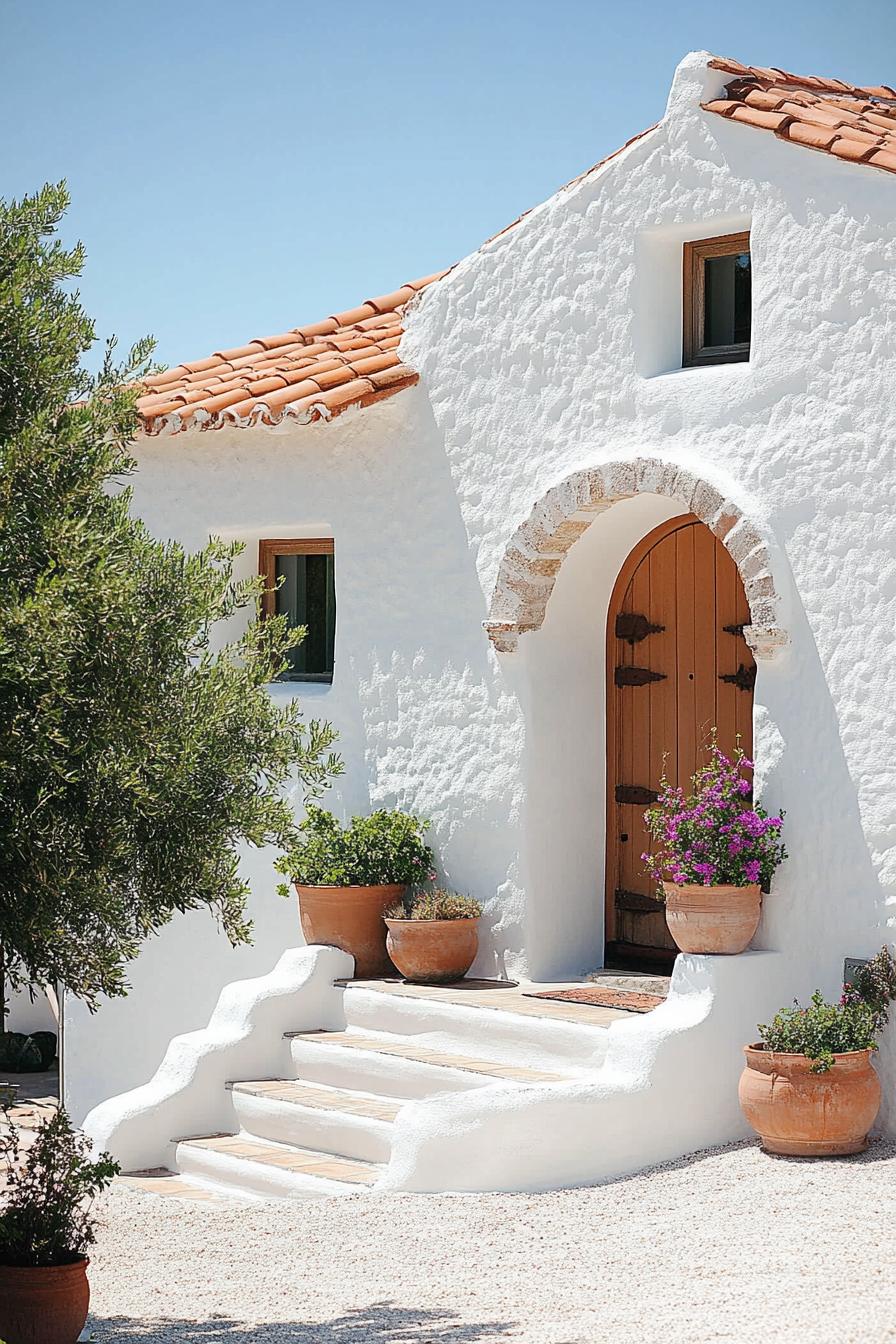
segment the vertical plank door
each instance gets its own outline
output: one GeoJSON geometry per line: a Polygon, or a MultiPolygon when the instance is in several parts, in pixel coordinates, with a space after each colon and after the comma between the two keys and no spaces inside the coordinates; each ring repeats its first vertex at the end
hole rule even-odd
{"type": "Polygon", "coordinates": [[[644,966],[673,960],[675,947],[665,924],[664,912],[640,857],[650,846],[643,814],[659,788],[662,775],[686,788],[694,771],[706,761],[709,736],[715,726],[722,750],[733,751],[738,737],[749,755],[752,745],[753,659],[742,633],[750,618],[741,580],[731,556],[705,525],[690,514],[662,524],[639,543],[623,565],[610,604],[607,637],[607,779],[606,932],[608,961],[644,966]]]}

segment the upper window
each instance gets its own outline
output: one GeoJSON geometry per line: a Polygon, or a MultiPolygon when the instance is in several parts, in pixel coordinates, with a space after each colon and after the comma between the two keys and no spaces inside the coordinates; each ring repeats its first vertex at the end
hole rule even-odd
{"type": "Polygon", "coordinates": [[[290,665],[280,679],[331,682],[333,678],[335,626],[334,544],[332,539],[289,539],[285,540],[261,540],[259,546],[259,569],[265,580],[263,610],[265,615],[284,615],[290,627],[304,626],[308,632],[301,643],[290,652],[290,665]]]}
{"type": "Polygon", "coordinates": [[[684,244],[683,267],[683,366],[690,366],[747,360],[750,352],[751,320],[751,263],[748,231],[684,244]]]}

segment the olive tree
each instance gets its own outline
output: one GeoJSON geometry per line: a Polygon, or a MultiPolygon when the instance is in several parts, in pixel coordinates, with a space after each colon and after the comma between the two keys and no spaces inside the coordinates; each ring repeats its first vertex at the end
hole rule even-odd
{"type": "Polygon", "coordinates": [[[117,366],[111,341],[99,375],[85,375],[81,360],[96,336],[71,282],[83,265],[82,247],[65,248],[56,233],[68,200],[63,183],[0,206],[0,937],[8,983],[60,984],[95,1007],[98,996],[126,993],[125,967],[144,939],[181,911],[208,908],[234,944],[250,938],[237,853],[241,844],[287,846],[294,837],[294,812],[284,787],[295,780],[306,797],[316,796],[341,766],[331,750],[335,735],[327,723],[303,721],[295,705],[276,706],[266,690],[298,637],[279,619],[259,619],[260,580],[235,581],[233,566],[239,547],[214,540],[197,553],[155,538],[133,514],[126,479],[136,468],[129,447],[139,426],[134,400],[153,348],[144,340],[117,366]],[[247,609],[249,627],[241,638],[217,649],[211,632],[239,609],[247,609]]]}

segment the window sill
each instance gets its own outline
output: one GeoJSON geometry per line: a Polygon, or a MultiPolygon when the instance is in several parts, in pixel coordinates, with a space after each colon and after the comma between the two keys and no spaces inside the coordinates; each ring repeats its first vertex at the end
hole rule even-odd
{"type": "Polygon", "coordinates": [[[333,682],[331,678],[313,678],[291,677],[278,679],[267,684],[268,693],[276,699],[281,699],[285,700],[294,698],[298,695],[311,699],[322,698],[328,695],[332,688],[333,682]]]}
{"type": "Polygon", "coordinates": [[[745,359],[719,362],[683,365],[680,364],[653,372],[641,374],[641,380],[648,384],[672,377],[698,376],[714,370],[720,377],[726,369],[736,378],[747,378],[752,370],[751,360],[745,359]]]}
{"type": "Polygon", "coordinates": [[[298,674],[284,674],[277,678],[277,682],[285,683],[296,682],[318,684],[332,684],[333,678],[332,674],[298,674]]]}

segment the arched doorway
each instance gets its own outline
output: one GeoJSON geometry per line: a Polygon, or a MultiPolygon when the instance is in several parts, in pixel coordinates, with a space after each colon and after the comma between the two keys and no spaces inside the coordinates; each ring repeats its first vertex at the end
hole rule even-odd
{"type": "Polygon", "coordinates": [[[742,634],[751,617],[743,585],[732,555],[693,513],[662,522],[637,545],[622,566],[609,603],[607,637],[607,758],[606,935],[608,963],[658,967],[674,958],[674,944],[666,928],[663,909],[643,868],[641,854],[649,847],[643,814],[658,789],[665,756],[667,777],[684,786],[704,756],[709,731],[716,726],[723,750],[733,750],[738,734],[746,753],[751,752],[754,658],[742,634]]]}

